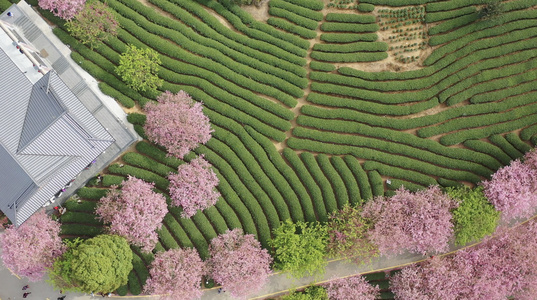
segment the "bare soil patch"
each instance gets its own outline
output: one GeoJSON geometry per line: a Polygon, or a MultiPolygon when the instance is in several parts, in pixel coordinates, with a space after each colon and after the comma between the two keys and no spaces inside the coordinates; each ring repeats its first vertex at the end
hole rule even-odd
{"type": "Polygon", "coordinates": [[[268,12],[269,6],[268,8],[268,4],[269,0],[265,0],[257,6],[255,5],[247,5],[240,7],[247,12],[256,20],[262,22],[266,22],[270,16],[268,12]]]}

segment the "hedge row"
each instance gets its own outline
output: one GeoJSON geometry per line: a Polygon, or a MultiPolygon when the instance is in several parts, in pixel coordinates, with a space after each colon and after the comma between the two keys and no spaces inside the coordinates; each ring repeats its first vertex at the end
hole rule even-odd
{"type": "Polygon", "coordinates": [[[347,43],[363,41],[364,42],[372,42],[377,41],[378,37],[377,33],[361,33],[363,34],[357,33],[322,33],[320,37],[321,41],[324,41],[330,43],[347,43]]]}
{"type": "MultiPolygon", "coordinates": [[[[466,15],[471,14],[476,12],[476,8],[473,6],[466,6],[468,7],[463,7],[459,9],[444,11],[434,12],[430,12],[426,13],[425,18],[425,22],[430,23],[447,20],[466,15]]],[[[451,3],[446,1],[444,2],[441,3],[451,3]]],[[[429,6],[428,4],[427,9],[429,6]]]]}
{"type": "Polygon", "coordinates": [[[359,2],[364,3],[366,3],[376,5],[390,6],[397,7],[401,6],[420,5],[425,4],[436,0],[362,0],[359,2]]]}
{"type": "Polygon", "coordinates": [[[422,128],[417,131],[418,137],[426,138],[437,135],[448,133],[459,130],[474,128],[485,126],[489,126],[513,120],[529,115],[537,113],[537,103],[530,105],[524,106],[500,113],[478,115],[466,118],[462,121],[459,119],[453,119],[446,122],[429,127],[422,128]]]}
{"type": "Polygon", "coordinates": [[[83,187],[77,191],[77,193],[80,198],[94,200],[98,200],[103,197],[105,196],[108,191],[107,189],[93,188],[85,187],[83,187]]]}
{"type": "Polygon", "coordinates": [[[508,155],[514,160],[515,159],[522,157],[525,153],[521,152],[505,139],[505,137],[501,135],[493,135],[488,138],[493,144],[494,144],[499,147],[508,155]]]}
{"type": "Polygon", "coordinates": [[[134,252],[133,253],[133,258],[132,262],[133,266],[133,271],[136,272],[137,276],[141,282],[141,286],[144,286],[146,281],[149,277],[149,272],[146,265],[140,257],[134,252]]]}
{"type": "MultiPolygon", "coordinates": [[[[194,42],[184,35],[189,32],[184,26],[180,26],[178,21],[178,29],[169,29],[157,24],[147,20],[144,16],[138,13],[150,14],[156,14],[155,18],[161,20],[167,18],[162,18],[153,10],[140,3],[129,1],[128,3],[129,7],[114,0],[110,0],[108,4],[123,16],[118,16],[118,21],[139,40],[153,47],[162,53],[178,59],[184,60],[222,75],[225,70],[232,73],[241,74],[241,80],[234,81],[255,90],[255,84],[248,84],[254,78],[258,82],[289,92],[296,97],[301,97],[303,91],[298,87],[284,80],[240,63],[231,58],[226,56],[216,49],[202,45],[198,43],[194,42]],[[174,42],[182,47],[181,49],[170,43],[170,41],[174,42]],[[195,64],[195,59],[204,62],[195,64]],[[211,59],[211,63],[206,62],[211,59]]],[[[247,59],[251,62],[256,62],[251,58],[247,59]]],[[[257,89],[258,93],[264,91],[257,89]]],[[[229,79],[233,79],[227,76],[224,76],[229,79]]]]}
{"type": "Polygon", "coordinates": [[[327,95],[314,92],[308,94],[307,100],[312,103],[333,107],[338,107],[347,108],[374,114],[401,116],[417,113],[437,106],[439,102],[437,98],[433,98],[429,100],[409,105],[393,105],[376,103],[357,99],[351,99],[327,95]]]}
{"type": "Polygon", "coordinates": [[[135,152],[128,152],[122,156],[122,161],[130,165],[145,169],[159,175],[163,177],[167,177],[171,173],[176,172],[176,169],[167,166],[159,163],[152,159],[148,157],[135,152]]]}
{"type": "Polygon", "coordinates": [[[313,205],[316,215],[316,219],[321,222],[325,222],[328,220],[327,213],[327,209],[323,200],[323,195],[321,189],[312,176],[312,175],[308,170],[299,156],[294,151],[289,148],[284,148],[283,155],[300,179],[300,180],[304,185],[308,192],[311,197],[313,205]]]}
{"type": "Polygon", "coordinates": [[[349,203],[349,195],[348,197],[346,186],[343,179],[333,166],[328,156],[324,154],[320,154],[316,156],[318,165],[323,173],[326,177],[330,183],[333,188],[334,195],[337,202],[337,208],[342,209],[345,204],[349,203]]]}
{"type": "Polygon", "coordinates": [[[302,7],[317,11],[319,11],[323,9],[324,8],[324,4],[323,1],[319,0],[286,0],[286,1],[302,7]]]}
{"type": "Polygon", "coordinates": [[[436,181],[431,177],[416,171],[406,169],[392,166],[375,161],[366,161],[364,164],[364,170],[370,171],[371,170],[376,170],[386,176],[396,178],[400,178],[425,186],[427,186],[436,184],[436,181]]]}
{"type": "Polygon", "coordinates": [[[314,30],[319,26],[318,21],[312,20],[294,13],[294,12],[279,8],[275,7],[270,7],[269,12],[270,15],[281,18],[286,19],[291,22],[296,24],[301,27],[312,30],[314,30]]]}
{"type": "Polygon", "coordinates": [[[232,208],[226,201],[226,200],[222,198],[212,207],[206,209],[206,213],[209,218],[214,218],[213,211],[219,212],[217,218],[222,218],[227,226],[227,228],[233,229],[234,228],[241,228],[243,227],[240,220],[238,216],[232,208]]]}
{"type": "Polygon", "coordinates": [[[479,5],[483,4],[483,0],[451,0],[449,1],[441,1],[428,3],[426,6],[426,12],[428,13],[444,11],[450,11],[470,6],[475,5],[479,5]]]}
{"type": "Polygon", "coordinates": [[[100,226],[104,226],[103,222],[102,222],[98,220],[96,215],[92,211],[88,213],[84,212],[80,212],[72,211],[69,210],[64,214],[60,217],[62,223],[77,223],[85,225],[100,226]]]}
{"type": "MultiPolygon", "coordinates": [[[[265,175],[269,178],[272,183],[267,188],[272,188],[272,184],[279,193],[274,197],[270,197],[275,203],[277,207],[282,206],[284,215],[289,215],[294,221],[298,220],[303,221],[304,219],[302,208],[297,196],[289,185],[289,184],[269,159],[268,155],[259,143],[252,137],[252,133],[245,130],[241,127],[237,126],[238,128],[233,131],[239,137],[241,141],[247,149],[257,161],[262,170],[262,176],[265,175]],[[288,207],[288,211],[284,210],[287,205],[288,207]]],[[[251,168],[252,171],[255,168],[251,168]]]]}
{"type": "Polygon", "coordinates": [[[98,201],[87,201],[81,200],[81,202],[80,203],[76,201],[72,200],[67,200],[63,205],[68,211],[73,212],[84,212],[93,214],[97,205],[98,201]]]}
{"type": "MultiPolygon", "coordinates": [[[[374,196],[380,196],[384,195],[384,186],[383,181],[381,176],[377,170],[371,170],[368,173],[370,183],[372,188],[372,191],[374,196]]],[[[368,164],[364,163],[364,167],[368,164]]],[[[366,170],[370,170],[369,169],[366,168],[366,170]]]]}
{"type": "MultiPolygon", "coordinates": [[[[530,140],[533,136],[537,134],[537,124],[528,127],[521,130],[520,134],[520,138],[525,141],[526,141],[530,140]]],[[[532,139],[532,144],[534,144],[532,139]]]]}
{"type": "Polygon", "coordinates": [[[367,15],[356,14],[336,13],[328,13],[326,16],[326,21],[333,22],[354,23],[358,23],[367,24],[374,23],[377,21],[376,20],[375,16],[369,14],[367,15]]]}
{"type": "Polygon", "coordinates": [[[375,8],[375,6],[371,4],[365,3],[359,3],[357,7],[358,11],[365,12],[372,12],[375,8]]]}
{"type": "MultiPolygon", "coordinates": [[[[298,150],[305,150],[336,155],[343,155],[347,154],[359,156],[361,158],[369,160],[375,160],[380,162],[398,167],[412,170],[434,176],[439,176],[456,180],[473,182],[478,183],[482,178],[467,171],[454,170],[449,167],[440,168],[434,164],[422,161],[421,158],[415,159],[400,155],[395,158],[393,153],[388,153],[367,147],[364,147],[359,139],[317,131],[298,128],[293,132],[296,137],[293,137],[288,140],[289,147],[298,150]]],[[[493,173],[489,171],[488,175],[493,173]]]]}
{"type": "Polygon", "coordinates": [[[125,175],[130,175],[148,182],[154,182],[156,187],[162,191],[166,191],[169,185],[169,181],[161,176],[149,171],[131,166],[127,165],[122,166],[121,168],[119,164],[113,164],[108,167],[108,171],[114,174],[122,175],[127,176],[125,175]]]}
{"type": "Polygon", "coordinates": [[[162,245],[166,250],[170,249],[174,249],[178,248],[182,246],[185,247],[189,246],[194,247],[190,240],[184,231],[171,214],[167,214],[164,219],[162,228],[159,231],[159,238],[162,245]],[[180,236],[184,233],[184,240],[179,240],[181,243],[178,242],[174,236],[174,232],[176,236],[180,236]]]}
{"type": "MultiPolygon", "coordinates": [[[[271,163],[283,177],[292,189],[294,193],[299,200],[303,212],[304,218],[307,222],[314,222],[316,219],[311,199],[306,189],[295,173],[284,160],[274,146],[275,145],[252,128],[247,125],[245,128],[249,135],[262,147],[271,163]]],[[[291,194],[291,198],[286,198],[294,202],[294,198],[291,194]]]]}
{"type": "MultiPolygon", "coordinates": [[[[215,206],[211,206],[203,211],[203,212],[205,216],[211,223],[216,231],[217,234],[223,234],[229,228],[223,216],[215,206]]],[[[235,215],[236,220],[239,228],[240,226],[241,228],[240,223],[236,217],[235,215]]],[[[230,228],[234,228],[236,227],[232,227],[230,228]]],[[[221,199],[220,198],[219,203],[221,199]]],[[[196,221],[195,218],[194,221],[196,221]]]]}
{"type": "Polygon", "coordinates": [[[423,185],[421,185],[407,181],[399,179],[390,179],[390,183],[389,184],[387,180],[386,185],[389,190],[397,190],[403,186],[406,190],[415,191],[421,190],[425,188],[423,185]]]}
{"type": "Polygon", "coordinates": [[[215,126],[215,130],[213,136],[228,146],[241,161],[243,165],[248,167],[239,173],[242,178],[246,179],[251,177],[255,180],[246,185],[252,188],[251,189],[265,211],[269,220],[274,228],[278,226],[279,222],[290,218],[289,207],[278,190],[261,167],[252,154],[258,154],[259,150],[255,151],[246,148],[246,143],[251,144],[248,146],[252,147],[254,143],[252,139],[244,140],[241,141],[237,136],[230,132],[215,126]]]}
{"type": "Polygon", "coordinates": [[[297,35],[303,38],[308,39],[313,39],[317,36],[317,32],[313,30],[301,27],[299,27],[292,23],[283,19],[270,17],[267,21],[267,24],[269,24],[275,27],[286,31],[297,35]]]}
{"type": "Polygon", "coordinates": [[[168,216],[174,221],[171,223],[177,222],[176,227],[182,227],[185,233],[187,234],[195,248],[197,249],[202,259],[206,259],[209,255],[208,250],[208,242],[205,238],[200,231],[200,228],[196,227],[191,219],[180,218],[181,209],[177,207],[169,207],[169,212],[168,216]]]}
{"type": "Polygon", "coordinates": [[[196,29],[198,33],[221,43],[226,46],[249,56],[298,75],[304,78],[305,74],[300,67],[304,65],[304,55],[296,55],[304,53],[298,49],[293,54],[281,48],[269,43],[244,36],[226,27],[206,10],[205,8],[191,1],[183,1],[151,0],[149,1],[163,10],[172,14],[186,24],[196,29]]]}
{"type": "MultiPolygon", "coordinates": [[[[491,170],[478,163],[467,161],[474,158],[453,158],[453,156],[459,156],[466,151],[457,152],[448,150],[443,147],[434,147],[430,143],[422,142],[418,142],[416,137],[412,135],[403,134],[384,129],[375,128],[364,125],[349,122],[334,120],[324,120],[320,123],[318,119],[300,115],[296,122],[301,125],[311,127],[322,130],[333,131],[334,136],[330,140],[335,143],[362,147],[373,148],[374,150],[401,155],[448,168],[454,168],[478,174],[484,177],[490,175],[491,170]],[[428,144],[432,146],[434,152],[423,150],[428,144]],[[356,135],[341,135],[340,132],[346,134],[360,134],[360,136],[356,135]]],[[[326,132],[317,131],[298,127],[292,131],[298,137],[309,137],[316,140],[326,138],[326,132]]]]}
{"type": "MultiPolygon", "coordinates": [[[[330,157],[330,160],[332,165],[337,172],[340,176],[344,184],[344,189],[341,191],[345,191],[347,194],[347,199],[351,205],[360,205],[362,202],[362,198],[361,198],[359,186],[353,174],[342,158],[337,156],[330,157]]],[[[338,189],[336,192],[340,192],[338,189]]]]}
{"type": "MultiPolygon", "coordinates": [[[[434,46],[442,44],[448,44],[450,48],[458,47],[460,45],[466,45],[466,43],[462,44],[462,40],[468,39],[472,33],[477,33],[486,29],[492,29],[502,34],[509,31],[509,23],[514,22],[535,23],[537,20],[535,20],[537,13],[535,10],[527,10],[523,11],[517,11],[503,14],[496,18],[494,22],[477,22],[470,26],[465,26],[441,35],[432,36],[429,40],[429,45],[434,46]],[[498,23],[503,23],[503,26],[497,26],[498,23]],[[453,46],[451,42],[457,40],[453,46]]],[[[474,40],[473,35],[471,40],[474,40]]]]}
{"type": "Polygon", "coordinates": [[[103,233],[104,231],[104,227],[100,226],[88,226],[83,224],[75,223],[63,223],[61,226],[61,230],[60,235],[67,235],[85,237],[93,237],[103,233]]]}
{"type": "MultiPolygon", "coordinates": [[[[236,5],[224,2],[200,0],[195,0],[203,2],[203,5],[215,10],[218,14],[222,16],[227,20],[237,29],[253,39],[267,42],[285,50],[296,54],[301,57],[305,57],[307,53],[306,49],[310,46],[308,41],[302,39],[290,34],[278,30],[264,23],[256,21],[250,14],[246,12],[236,5]]],[[[178,0],[167,0],[179,5],[181,5],[186,1],[178,0]]]]}
{"type": "Polygon", "coordinates": [[[319,187],[320,187],[326,210],[328,214],[332,212],[337,210],[337,201],[334,192],[333,188],[326,176],[321,169],[313,154],[307,152],[303,152],[300,154],[300,158],[319,187]]]}
{"type": "Polygon", "coordinates": [[[364,62],[379,61],[387,58],[388,56],[387,52],[369,52],[347,53],[330,53],[313,51],[310,55],[313,59],[330,62],[364,62]]]}
{"type": "Polygon", "coordinates": [[[481,153],[487,154],[494,158],[498,160],[501,165],[508,165],[512,159],[500,148],[490,143],[484,141],[478,140],[466,140],[463,144],[467,147],[481,153]]]}
{"type": "MultiPolygon", "coordinates": [[[[387,123],[386,118],[380,117],[370,117],[376,122],[369,122],[370,126],[361,123],[368,123],[367,114],[362,115],[356,112],[354,116],[352,111],[337,109],[332,109],[328,110],[311,106],[303,106],[301,112],[304,114],[298,118],[297,122],[301,122],[301,124],[314,124],[311,126],[316,127],[322,124],[335,129],[343,127],[355,128],[354,130],[365,136],[375,137],[381,139],[430,151],[431,152],[458,160],[464,160],[477,163],[492,169],[498,168],[502,165],[497,165],[495,161],[490,159],[486,156],[483,156],[464,149],[456,149],[444,147],[433,141],[417,137],[412,134],[407,134],[380,127],[390,127],[381,123],[387,123]],[[346,122],[330,119],[341,119],[355,121],[359,123],[346,122]],[[339,118],[332,117],[339,116],[339,118]]],[[[410,129],[413,127],[394,127],[399,130],[410,129]]],[[[400,119],[391,119],[388,123],[396,123],[395,121],[400,119]]]]}
{"type": "Polygon", "coordinates": [[[528,144],[521,140],[520,136],[516,133],[514,132],[510,132],[512,133],[508,133],[505,137],[506,140],[522,153],[526,153],[532,149],[528,144]]]}
{"type": "Polygon", "coordinates": [[[168,156],[166,152],[149,143],[146,141],[140,141],[135,146],[137,151],[150,157],[159,162],[163,164],[172,167],[175,171],[178,166],[184,163],[183,161],[179,159],[172,156],[168,156]]]}
{"type": "MultiPolygon", "coordinates": [[[[248,171],[240,159],[225,145],[213,138],[204,146],[199,147],[197,151],[206,155],[207,160],[216,168],[217,168],[228,184],[241,200],[237,202],[241,202],[247,207],[250,214],[257,225],[257,233],[260,241],[264,247],[268,247],[268,241],[270,238],[270,225],[275,226],[279,222],[278,218],[278,214],[272,204],[263,191],[251,176],[245,177],[248,171]],[[266,213],[260,204],[261,202],[265,205],[266,213]],[[237,176],[241,173],[241,177],[237,176]]],[[[219,186],[223,183],[221,179],[219,186]]]]}
{"type": "Polygon", "coordinates": [[[121,176],[109,175],[108,174],[102,176],[102,186],[107,187],[109,187],[113,185],[119,186],[125,178],[121,176]]]}
{"type": "Polygon", "coordinates": [[[461,143],[469,139],[479,139],[488,137],[495,134],[500,134],[512,131],[521,128],[535,124],[537,121],[537,114],[533,114],[514,120],[499,124],[492,125],[484,128],[478,128],[461,131],[446,135],[440,138],[440,143],[444,145],[449,146],[461,143]]]}
{"type": "Polygon", "coordinates": [[[489,102],[493,102],[503,99],[508,98],[513,99],[518,98],[522,96],[529,98],[534,98],[537,94],[537,86],[532,82],[528,82],[526,83],[522,83],[518,85],[514,88],[502,89],[485,93],[475,95],[469,100],[472,104],[489,102]]]}
{"type": "MultiPolygon", "coordinates": [[[[201,213],[196,213],[191,219],[190,217],[190,222],[193,222],[193,224],[200,232],[203,236],[207,242],[207,247],[211,240],[217,236],[217,232],[215,228],[212,226],[214,226],[207,218],[205,214],[201,213]]],[[[227,228],[223,229],[224,233],[227,228]]],[[[184,220],[188,221],[188,218],[184,220]]]]}
{"type": "Polygon", "coordinates": [[[142,290],[142,287],[136,274],[134,270],[133,270],[129,273],[128,278],[128,285],[130,293],[134,295],[138,295],[141,294],[142,290]]]}
{"type": "Polygon", "coordinates": [[[322,62],[312,61],[310,63],[310,68],[313,70],[317,70],[321,71],[330,72],[336,70],[336,66],[335,66],[332,64],[322,62]]]}
{"type": "Polygon", "coordinates": [[[312,47],[314,51],[330,52],[340,53],[359,52],[382,52],[388,50],[388,45],[383,42],[353,42],[355,43],[350,43],[342,45],[336,44],[316,44],[312,47]]]}
{"type": "Polygon", "coordinates": [[[294,13],[303,17],[320,22],[324,17],[322,12],[303,7],[283,0],[271,0],[268,5],[272,8],[273,7],[281,8],[294,13]]]}
{"type": "Polygon", "coordinates": [[[379,25],[375,23],[373,24],[350,24],[346,23],[328,22],[323,22],[321,26],[321,30],[325,32],[349,32],[358,33],[375,32],[379,30],[379,25]]]}
{"type": "Polygon", "coordinates": [[[358,184],[361,195],[362,201],[366,201],[370,200],[373,196],[372,190],[369,181],[367,174],[363,169],[361,164],[355,157],[350,155],[345,155],[343,159],[347,166],[353,174],[355,179],[358,184]]]}
{"type": "Polygon", "coordinates": [[[103,82],[99,82],[98,85],[100,90],[105,94],[113,98],[126,108],[131,108],[135,106],[135,101],[108,85],[107,83],[103,82]]]}

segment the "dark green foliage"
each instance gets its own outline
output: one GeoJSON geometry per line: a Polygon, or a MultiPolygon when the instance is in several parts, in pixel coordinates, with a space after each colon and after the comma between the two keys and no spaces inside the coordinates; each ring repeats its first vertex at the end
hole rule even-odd
{"type": "Polygon", "coordinates": [[[301,27],[312,30],[314,30],[319,26],[318,22],[294,13],[294,12],[279,8],[275,7],[270,7],[269,12],[270,15],[286,19],[291,22],[296,24],[301,27]]]}
{"type": "Polygon", "coordinates": [[[321,26],[321,30],[327,32],[349,32],[358,33],[375,32],[379,30],[379,25],[375,24],[377,23],[371,24],[350,24],[346,23],[328,22],[323,22],[321,26]]]}
{"type": "Polygon", "coordinates": [[[370,184],[371,184],[372,190],[374,196],[380,196],[384,195],[384,184],[382,179],[378,171],[369,169],[370,171],[368,172],[370,184]]]}
{"type": "Polygon", "coordinates": [[[388,50],[388,45],[383,42],[357,42],[353,43],[349,43],[344,45],[330,44],[315,44],[313,48],[314,51],[331,52],[345,53],[354,52],[382,52],[388,50]]]}
{"type": "MultiPolygon", "coordinates": [[[[466,15],[471,14],[476,12],[476,8],[473,6],[467,6],[469,7],[464,7],[459,9],[453,10],[444,11],[436,12],[428,12],[425,16],[425,20],[427,23],[431,23],[450,19],[466,15]]],[[[456,1],[451,1],[447,2],[440,2],[443,3],[447,3],[454,2],[456,1]]],[[[428,8],[431,4],[426,7],[428,8]]]]}
{"type": "Polygon", "coordinates": [[[314,71],[315,70],[330,72],[336,70],[336,67],[332,64],[314,61],[313,61],[311,62],[310,63],[310,69],[311,67],[314,71]]]}
{"type": "Polygon", "coordinates": [[[331,62],[364,62],[379,61],[384,59],[388,57],[388,54],[385,52],[369,52],[347,53],[334,53],[320,52],[316,51],[311,53],[311,57],[317,60],[331,62]]]}
{"type": "Polygon", "coordinates": [[[373,197],[371,186],[367,174],[363,169],[359,161],[353,156],[348,155],[344,156],[344,160],[350,170],[353,174],[357,183],[358,183],[361,194],[361,197],[365,202],[373,197]]]}
{"type": "Polygon", "coordinates": [[[275,27],[300,36],[301,37],[307,39],[312,39],[316,37],[317,33],[313,30],[301,27],[299,27],[294,24],[283,19],[270,17],[267,21],[267,23],[275,27]]]}
{"type": "Polygon", "coordinates": [[[348,43],[361,41],[368,42],[373,42],[378,39],[378,35],[375,33],[321,33],[321,41],[332,43],[348,43]]]}
{"type": "Polygon", "coordinates": [[[479,12],[480,19],[481,18],[485,20],[494,19],[500,16],[504,11],[505,10],[503,4],[502,6],[501,0],[484,0],[484,5],[479,12]]]}
{"type": "Polygon", "coordinates": [[[489,139],[492,143],[501,148],[506,154],[510,156],[512,160],[522,157],[524,153],[519,151],[518,149],[517,149],[511,144],[501,135],[493,135],[489,137],[489,139]]]}
{"type": "Polygon", "coordinates": [[[79,189],[77,193],[81,198],[96,200],[98,200],[106,195],[106,194],[108,190],[106,189],[92,188],[84,187],[80,189],[79,189]]]}
{"type": "Polygon", "coordinates": [[[283,0],[271,0],[269,3],[269,7],[276,7],[281,8],[312,20],[318,21],[322,21],[323,20],[323,16],[322,12],[317,11],[297,5],[283,0]]]}
{"type": "Polygon", "coordinates": [[[359,3],[357,7],[358,10],[362,12],[372,12],[374,9],[375,8],[374,5],[366,3],[359,3]]]}
{"type": "Polygon", "coordinates": [[[319,0],[286,0],[286,1],[294,4],[300,6],[311,9],[312,10],[319,11],[323,9],[324,8],[324,4],[323,1],[319,0]]]}
{"type": "Polygon", "coordinates": [[[102,185],[106,187],[108,187],[114,185],[121,185],[122,181],[126,179],[125,178],[121,176],[109,175],[106,175],[102,176],[102,185]]]}
{"type": "Polygon", "coordinates": [[[359,23],[366,24],[375,23],[376,21],[374,16],[372,15],[349,14],[344,13],[328,13],[326,16],[326,21],[334,22],[351,23],[359,23]]]}
{"type": "Polygon", "coordinates": [[[129,115],[128,113],[127,119],[130,123],[138,125],[145,125],[146,119],[146,118],[145,114],[135,113],[130,113],[129,115]]]}

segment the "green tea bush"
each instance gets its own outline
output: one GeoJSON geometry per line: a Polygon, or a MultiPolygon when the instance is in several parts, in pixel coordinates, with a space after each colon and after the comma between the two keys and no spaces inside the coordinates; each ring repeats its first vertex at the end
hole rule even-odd
{"type": "Polygon", "coordinates": [[[102,185],[106,187],[108,187],[114,185],[118,186],[121,185],[122,181],[125,180],[125,177],[112,175],[103,175],[102,178],[102,185]]]}
{"type": "Polygon", "coordinates": [[[301,27],[312,30],[314,30],[319,26],[318,22],[294,13],[293,11],[290,11],[283,9],[275,7],[270,7],[269,12],[270,15],[281,18],[286,19],[291,22],[296,24],[301,27]]]}
{"type": "Polygon", "coordinates": [[[275,27],[286,31],[300,36],[301,37],[307,39],[314,39],[317,35],[317,33],[313,30],[301,27],[299,27],[292,23],[283,19],[270,17],[267,21],[267,24],[269,24],[275,27]]]}
{"type": "MultiPolygon", "coordinates": [[[[450,10],[446,11],[432,12],[428,12],[425,16],[425,22],[430,23],[442,21],[466,15],[471,14],[476,12],[476,8],[473,6],[466,6],[468,7],[463,7],[459,9],[450,10]]],[[[451,3],[449,2],[440,2],[443,3],[451,3]]],[[[427,7],[428,10],[428,8],[431,4],[430,3],[427,7]]]]}
{"type": "MultiPolygon", "coordinates": [[[[401,178],[423,186],[427,186],[436,184],[436,181],[430,176],[428,176],[420,172],[392,166],[375,161],[366,161],[363,166],[364,170],[368,171],[372,170],[376,170],[380,173],[386,176],[397,178],[401,178]]],[[[376,196],[377,194],[373,194],[376,196]]]]}
{"type": "Polygon", "coordinates": [[[340,53],[359,52],[383,52],[388,50],[388,45],[383,42],[356,42],[352,43],[348,43],[343,45],[335,44],[316,44],[312,47],[314,51],[330,52],[340,53]]]}
{"type": "Polygon", "coordinates": [[[94,200],[98,200],[106,195],[106,194],[108,190],[106,189],[84,187],[83,187],[77,191],[77,193],[80,198],[94,200]]]}
{"type": "Polygon", "coordinates": [[[359,33],[376,32],[381,28],[376,23],[372,24],[350,24],[346,23],[328,22],[323,22],[321,26],[321,30],[327,32],[348,32],[359,33]]]}
{"type": "Polygon", "coordinates": [[[336,170],[330,161],[329,157],[324,154],[318,154],[316,158],[318,165],[327,179],[330,183],[333,188],[334,194],[337,204],[338,209],[342,209],[345,204],[349,203],[349,198],[346,189],[345,185],[341,176],[336,170]]]}
{"type": "Polygon", "coordinates": [[[127,164],[145,169],[157,174],[163,177],[167,177],[170,173],[178,171],[175,169],[159,163],[152,159],[148,157],[135,152],[129,152],[122,155],[122,160],[127,164]]]}
{"type": "Polygon", "coordinates": [[[271,0],[269,3],[269,7],[276,7],[281,8],[312,20],[318,21],[322,21],[324,17],[322,13],[322,12],[303,7],[283,0],[271,0]]]}
{"type": "Polygon", "coordinates": [[[373,196],[372,190],[369,181],[367,174],[363,169],[361,164],[355,157],[350,155],[345,155],[343,159],[347,166],[353,174],[355,179],[358,184],[362,200],[366,201],[370,200],[373,196]]]}
{"type": "Polygon", "coordinates": [[[156,187],[162,191],[166,191],[169,185],[169,181],[161,176],[149,171],[131,166],[127,165],[122,166],[122,167],[118,164],[113,164],[108,167],[108,171],[114,174],[123,175],[125,176],[130,175],[143,180],[147,182],[154,182],[156,187]]]}
{"type": "MultiPolygon", "coordinates": [[[[207,218],[214,227],[214,230],[216,230],[216,234],[223,234],[229,228],[227,225],[225,220],[221,214],[215,206],[213,206],[208,208],[203,211],[207,218]]],[[[238,225],[240,223],[237,218],[238,225]]],[[[222,200],[221,198],[219,202],[222,200]]]]}
{"type": "Polygon", "coordinates": [[[501,148],[504,152],[510,156],[512,160],[522,157],[525,153],[521,152],[511,144],[508,142],[504,136],[497,134],[489,137],[489,139],[492,143],[501,148]]]}
{"type": "Polygon", "coordinates": [[[310,56],[314,59],[322,61],[333,62],[364,62],[379,61],[387,58],[388,54],[385,52],[369,52],[347,53],[330,53],[314,51],[310,56]]]}
{"type": "Polygon", "coordinates": [[[383,196],[384,194],[384,188],[383,181],[381,177],[381,176],[377,170],[370,170],[368,173],[370,183],[372,187],[372,191],[374,196],[383,196]]]}
{"type": "Polygon", "coordinates": [[[374,9],[375,8],[374,5],[366,3],[359,3],[357,7],[358,11],[365,12],[372,12],[374,9]]]}
{"type": "Polygon", "coordinates": [[[318,0],[286,0],[286,1],[294,4],[300,6],[311,9],[312,10],[319,11],[323,9],[324,8],[324,4],[322,1],[318,0]]]}
{"type": "Polygon", "coordinates": [[[366,24],[375,23],[376,21],[375,17],[372,15],[349,14],[344,13],[328,13],[326,16],[326,21],[332,22],[353,23],[359,23],[366,24]]]}
{"type": "Polygon", "coordinates": [[[478,5],[483,4],[483,0],[452,0],[450,1],[440,1],[436,2],[432,1],[426,5],[426,9],[427,13],[437,12],[442,11],[451,11],[467,7],[474,5],[478,5]]]}
{"type": "Polygon", "coordinates": [[[336,70],[336,67],[332,64],[314,61],[310,62],[310,68],[314,70],[324,71],[329,72],[336,70]]]}
{"type": "MultiPolygon", "coordinates": [[[[466,140],[463,145],[478,152],[487,154],[499,161],[500,165],[508,165],[512,159],[502,149],[498,147],[493,144],[483,141],[479,140],[466,140]]],[[[495,168],[498,169],[499,167],[495,168]]]]}
{"type": "Polygon", "coordinates": [[[320,37],[321,41],[324,41],[330,43],[347,43],[363,41],[364,42],[372,42],[377,41],[378,37],[377,33],[322,33],[320,37]]]}
{"type": "Polygon", "coordinates": [[[357,205],[361,204],[362,200],[360,192],[359,186],[353,174],[342,158],[337,156],[330,157],[330,160],[332,165],[337,172],[340,176],[345,186],[344,191],[346,191],[348,195],[348,200],[351,205],[357,205]]]}
{"type": "Polygon", "coordinates": [[[519,151],[522,153],[526,153],[532,149],[528,144],[521,140],[521,139],[517,133],[513,132],[512,132],[505,135],[505,139],[519,151]]]}

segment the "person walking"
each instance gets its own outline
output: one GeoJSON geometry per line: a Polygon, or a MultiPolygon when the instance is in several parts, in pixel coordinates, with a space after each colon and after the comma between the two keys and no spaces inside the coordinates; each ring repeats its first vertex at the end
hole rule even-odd
{"type": "Polygon", "coordinates": [[[23,298],[27,298],[28,295],[32,293],[30,292],[26,292],[24,293],[23,294],[23,298]]]}
{"type": "Polygon", "coordinates": [[[29,285],[26,285],[22,287],[22,290],[25,290],[29,288],[29,285]]]}
{"type": "Polygon", "coordinates": [[[64,300],[66,297],[66,295],[64,295],[62,296],[57,298],[57,300],[64,300]]]}

